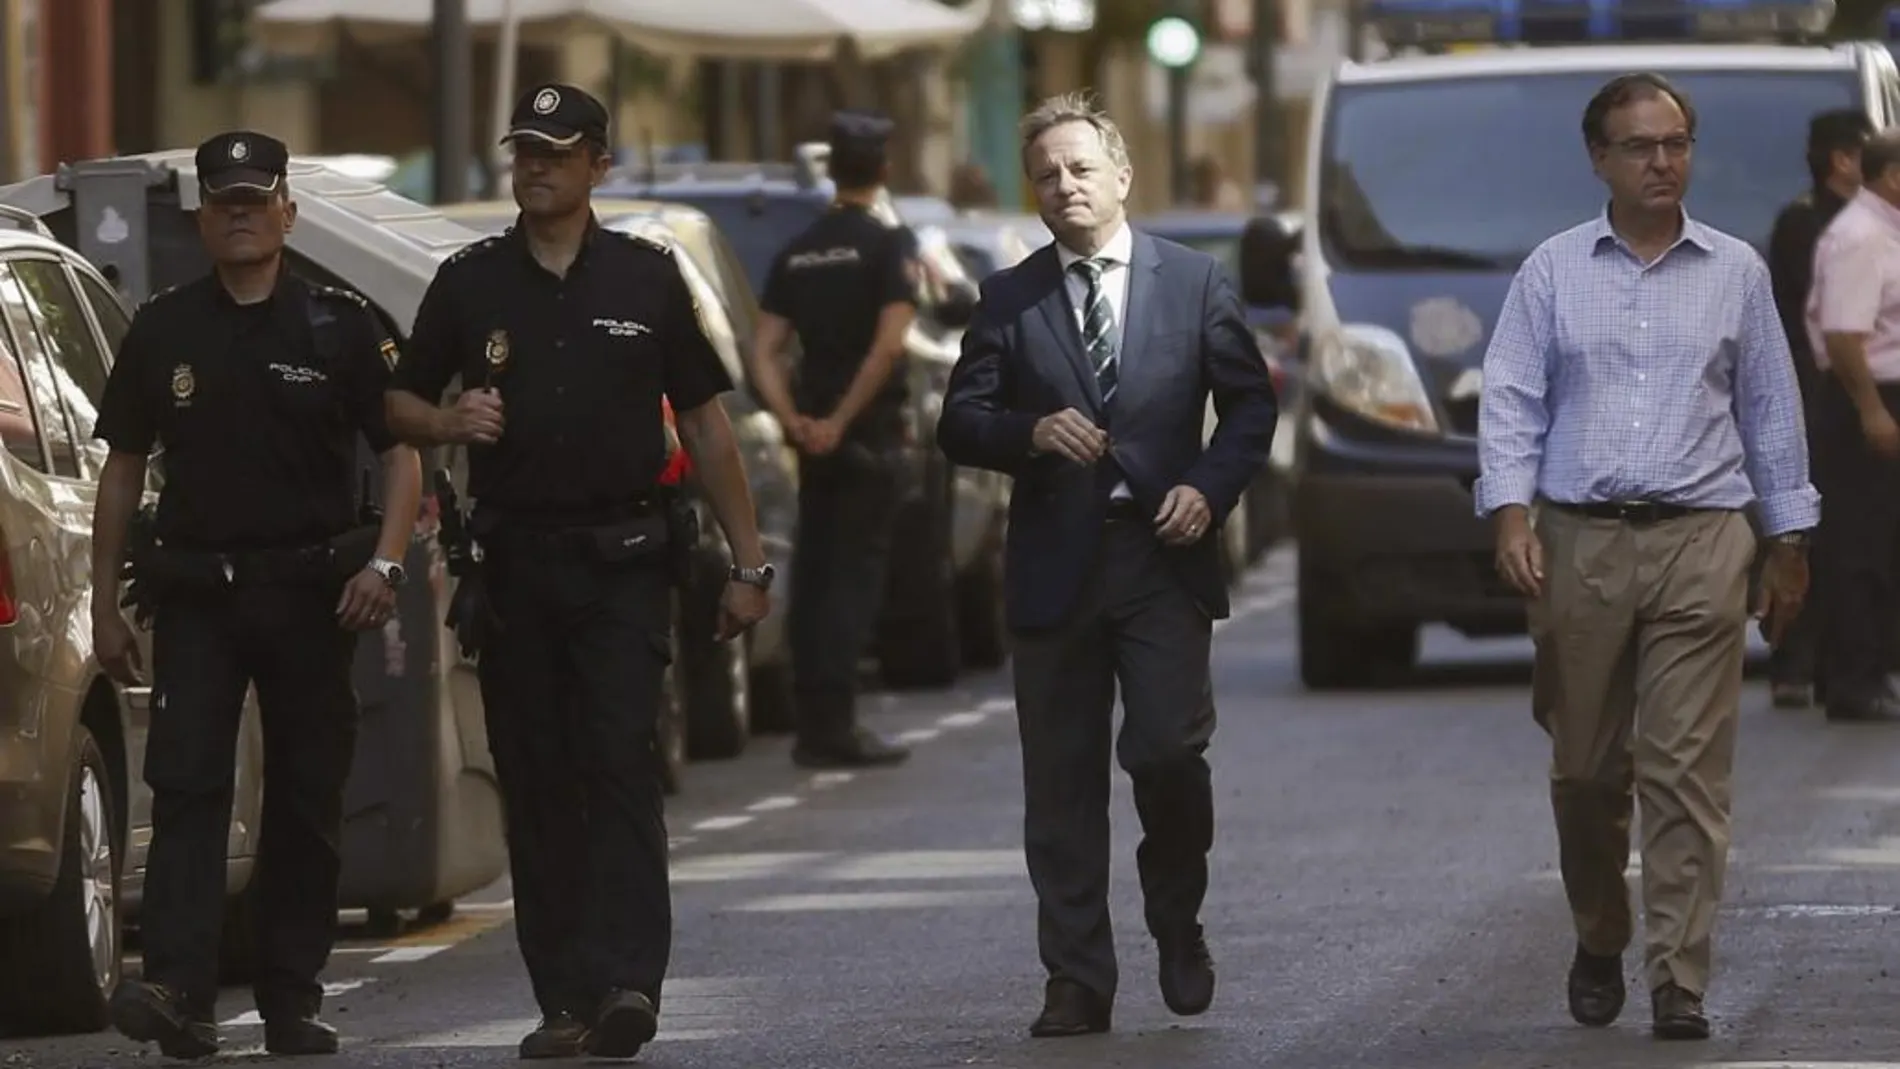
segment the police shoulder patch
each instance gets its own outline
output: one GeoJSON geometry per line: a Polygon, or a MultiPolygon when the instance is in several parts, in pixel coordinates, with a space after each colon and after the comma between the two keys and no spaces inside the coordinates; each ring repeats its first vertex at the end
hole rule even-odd
{"type": "Polygon", "coordinates": [[[325,298],[344,300],[364,309],[369,309],[370,305],[366,298],[356,291],[341,287],[317,284],[313,284],[311,288],[315,295],[325,298]]]}
{"type": "Polygon", "coordinates": [[[443,266],[454,264],[467,258],[474,254],[497,246],[507,234],[498,235],[493,235],[482,238],[468,244],[448,256],[443,262],[443,266]]]}
{"type": "Polygon", "coordinates": [[[151,293],[133,309],[136,313],[157,304],[176,293],[181,287],[177,285],[172,285],[160,289],[151,293]]]}
{"type": "Polygon", "coordinates": [[[673,247],[668,243],[642,233],[613,230],[603,230],[602,232],[641,248],[658,253],[669,258],[673,255],[673,247]]]}

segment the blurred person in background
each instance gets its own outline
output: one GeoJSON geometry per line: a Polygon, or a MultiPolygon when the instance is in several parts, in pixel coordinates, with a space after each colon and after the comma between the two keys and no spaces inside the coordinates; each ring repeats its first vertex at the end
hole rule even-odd
{"type": "Polygon", "coordinates": [[[809,769],[889,766],[908,760],[909,749],[875,735],[857,723],[858,666],[883,609],[891,544],[902,495],[907,380],[901,369],[905,338],[916,312],[921,277],[916,236],[906,227],[888,227],[872,213],[888,174],[887,143],[894,124],[870,112],[840,112],[831,123],[829,171],[836,185],[836,204],[776,256],[767,277],[750,370],[761,396],[799,452],[799,512],[793,556],[791,630],[796,734],[793,761],[809,769]],[[788,373],[782,353],[795,334],[803,353],[795,376],[788,373]]]}
{"type": "Polygon", "coordinates": [[[1821,627],[1819,659],[1825,714],[1829,720],[1893,720],[1900,716],[1900,704],[1887,679],[1893,659],[1897,610],[1895,560],[1900,553],[1900,362],[1900,131],[1887,130],[1870,137],[1861,148],[1862,187],[1822,233],[1813,260],[1814,276],[1806,307],[1809,341],[1822,374],[1815,387],[1816,474],[1823,495],[1822,518],[1816,541],[1821,627]]]}
{"type": "MultiPolygon", "coordinates": [[[[1822,113],[1810,122],[1806,154],[1813,185],[1781,210],[1772,230],[1767,257],[1778,311],[1788,340],[1803,398],[1810,452],[1817,450],[1817,380],[1822,376],[1807,332],[1806,310],[1812,282],[1814,253],[1821,233],[1861,187],[1861,147],[1874,128],[1866,112],[1852,109],[1822,113]]],[[[1771,692],[1777,708],[1805,708],[1825,696],[1815,667],[1822,610],[1815,603],[1825,594],[1818,584],[1800,613],[1789,623],[1781,641],[1774,645],[1770,665],[1771,692]]]]}

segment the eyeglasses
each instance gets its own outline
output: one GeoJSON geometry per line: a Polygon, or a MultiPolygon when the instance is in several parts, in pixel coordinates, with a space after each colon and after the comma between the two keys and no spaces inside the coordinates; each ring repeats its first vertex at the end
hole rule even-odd
{"type": "Polygon", "coordinates": [[[1629,162],[1645,162],[1653,158],[1659,148],[1669,160],[1679,160],[1687,156],[1695,139],[1690,135],[1678,135],[1665,138],[1631,138],[1609,143],[1609,147],[1629,162]]]}

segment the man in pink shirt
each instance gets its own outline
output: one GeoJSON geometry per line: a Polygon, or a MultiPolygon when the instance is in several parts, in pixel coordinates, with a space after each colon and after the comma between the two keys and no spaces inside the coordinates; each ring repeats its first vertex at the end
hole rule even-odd
{"type": "Polygon", "coordinates": [[[1900,331],[1900,131],[1887,131],[1872,137],[1862,149],[1863,187],[1825,230],[1817,246],[1806,323],[1816,362],[1824,372],[1814,413],[1815,482],[1824,499],[1814,558],[1821,595],[1820,676],[1824,682],[1826,714],[1830,720],[1888,720],[1900,718],[1900,701],[1886,683],[1896,636],[1895,560],[1900,551],[1900,331]]]}

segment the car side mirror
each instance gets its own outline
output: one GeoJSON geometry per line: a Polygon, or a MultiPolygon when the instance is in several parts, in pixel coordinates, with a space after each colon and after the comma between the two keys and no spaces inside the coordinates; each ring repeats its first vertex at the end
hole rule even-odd
{"type": "Polygon", "coordinates": [[[1298,231],[1275,216],[1260,216],[1250,221],[1242,235],[1240,253],[1240,286],[1244,304],[1262,308],[1283,308],[1296,314],[1300,308],[1300,295],[1294,264],[1299,250],[1300,238],[1298,231]]]}

